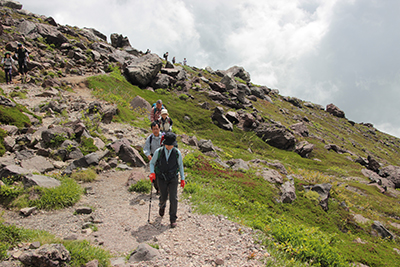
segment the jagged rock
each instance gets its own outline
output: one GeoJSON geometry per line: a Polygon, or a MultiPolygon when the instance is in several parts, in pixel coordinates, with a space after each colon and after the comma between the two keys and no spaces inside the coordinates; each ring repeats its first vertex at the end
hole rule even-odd
{"type": "MultiPolygon", "coordinates": [[[[42,131],[41,136],[43,141],[47,144],[49,144],[52,139],[53,141],[56,137],[57,136],[62,136],[66,138],[69,138],[70,136],[70,132],[66,131],[67,130],[60,126],[58,126],[42,131]]],[[[72,134],[72,130],[71,128],[71,132],[72,134]]]]}
{"type": "Polygon", "coordinates": [[[79,207],[75,209],[75,213],[78,214],[91,214],[93,212],[92,208],[88,207],[79,207]]]}
{"type": "Polygon", "coordinates": [[[228,113],[225,115],[228,120],[233,124],[235,124],[239,123],[239,121],[237,113],[232,111],[228,111],[230,112],[226,112],[228,113]]]}
{"type": "Polygon", "coordinates": [[[324,148],[328,150],[332,150],[339,154],[346,153],[350,153],[347,150],[342,148],[335,144],[327,144],[329,145],[325,145],[324,148]]]}
{"type": "Polygon", "coordinates": [[[306,141],[302,141],[297,144],[296,143],[295,149],[294,151],[302,157],[304,158],[308,158],[309,154],[311,153],[315,146],[315,145],[310,143],[306,141]]]}
{"type": "MultiPolygon", "coordinates": [[[[177,80],[179,81],[185,81],[186,85],[186,83],[189,83],[190,85],[190,83],[186,81],[185,80],[188,78],[187,73],[184,69],[181,69],[176,77],[177,80]]],[[[182,87],[183,90],[184,88],[184,86],[180,86],[182,87]]],[[[179,84],[176,85],[179,86],[179,84]]]]}
{"type": "Polygon", "coordinates": [[[225,100],[226,97],[219,92],[214,91],[210,91],[208,94],[208,95],[212,100],[216,101],[220,101],[225,100]]]}
{"type": "Polygon", "coordinates": [[[129,163],[133,165],[131,166],[138,167],[142,167],[146,166],[146,163],[141,156],[138,151],[130,146],[131,145],[122,144],[120,147],[118,155],[120,159],[127,163],[129,163]]]}
{"type": "Polygon", "coordinates": [[[191,136],[190,138],[189,136],[188,142],[190,146],[198,147],[198,141],[196,136],[191,136]]]}
{"type": "Polygon", "coordinates": [[[13,151],[15,144],[16,144],[15,139],[15,138],[10,136],[6,136],[3,141],[3,144],[6,150],[9,151],[13,151]]]}
{"type": "Polygon", "coordinates": [[[148,54],[134,60],[125,66],[124,67],[124,72],[127,78],[132,84],[142,86],[140,87],[145,87],[150,84],[150,83],[161,69],[162,65],[162,61],[157,55],[153,54],[148,54]]]}
{"type": "Polygon", "coordinates": [[[34,186],[38,186],[46,188],[53,188],[57,187],[61,185],[61,182],[58,180],[54,178],[46,176],[29,174],[23,177],[22,180],[23,183],[25,188],[28,188],[34,186]]]}
{"type": "Polygon", "coordinates": [[[7,132],[7,133],[9,136],[13,136],[17,134],[18,132],[18,127],[17,127],[13,125],[1,125],[0,128],[7,132]]]}
{"type": "Polygon", "coordinates": [[[361,164],[363,166],[367,166],[368,164],[368,163],[367,159],[363,158],[359,156],[355,161],[357,163],[361,164]]]}
{"type": "Polygon", "coordinates": [[[231,76],[227,75],[226,75],[222,78],[221,83],[225,85],[226,89],[227,90],[229,91],[237,89],[237,85],[235,81],[231,76]]]}
{"type": "Polygon", "coordinates": [[[254,128],[258,126],[256,122],[256,118],[251,114],[246,112],[247,113],[242,114],[239,118],[239,126],[244,129],[249,129],[254,128]]]}
{"type": "MultiPolygon", "coordinates": [[[[255,96],[261,99],[264,99],[265,97],[265,93],[263,89],[264,88],[254,86],[250,87],[250,89],[251,95],[255,96]]],[[[251,100],[253,99],[248,98],[251,100]]],[[[256,101],[255,99],[254,101],[256,101]]]]}
{"type": "Polygon", "coordinates": [[[180,70],[172,68],[167,68],[168,67],[168,63],[166,67],[166,68],[162,68],[161,71],[161,73],[175,78],[179,74],[180,70]]]}
{"type": "Polygon", "coordinates": [[[70,252],[69,254],[68,250],[61,244],[46,244],[35,250],[29,250],[25,252],[18,258],[24,265],[29,266],[54,267],[66,266],[66,263],[71,260],[70,252]]]}
{"type": "Polygon", "coordinates": [[[21,10],[23,5],[17,1],[9,0],[1,0],[0,2],[0,6],[3,6],[8,7],[12,9],[21,10]]]}
{"type": "Polygon", "coordinates": [[[128,146],[130,146],[130,142],[125,138],[121,139],[115,141],[110,144],[109,144],[106,146],[110,149],[113,149],[118,155],[121,145],[124,144],[128,146]]]}
{"type": "Polygon", "coordinates": [[[38,207],[26,207],[28,208],[24,208],[20,209],[20,214],[24,216],[24,217],[28,217],[29,216],[38,209],[36,208],[38,207]]]}
{"type": "Polygon", "coordinates": [[[296,196],[295,187],[293,183],[289,181],[288,181],[281,185],[281,199],[282,203],[292,203],[296,198],[296,196]]]}
{"type": "Polygon", "coordinates": [[[45,157],[39,156],[35,156],[31,158],[24,160],[21,161],[21,166],[26,169],[30,170],[32,172],[38,171],[40,173],[44,173],[55,169],[52,163],[48,161],[45,157]]]}
{"type": "Polygon", "coordinates": [[[142,109],[148,113],[150,112],[152,107],[151,107],[150,103],[143,98],[139,96],[136,96],[130,103],[131,108],[134,110],[142,109]]]}
{"type": "Polygon", "coordinates": [[[365,177],[370,178],[368,179],[372,182],[376,182],[374,183],[380,184],[382,183],[381,178],[377,173],[371,170],[363,168],[361,171],[361,172],[365,177]]]}
{"type": "Polygon", "coordinates": [[[282,97],[284,98],[282,99],[286,101],[297,107],[302,108],[302,101],[299,99],[295,97],[286,97],[288,96],[282,97]]]}
{"type": "Polygon", "coordinates": [[[15,161],[14,157],[10,156],[2,156],[4,157],[0,157],[0,169],[6,166],[11,165],[15,165],[15,161]]]}
{"type": "Polygon", "coordinates": [[[210,109],[210,104],[207,102],[203,102],[205,103],[199,104],[201,108],[208,110],[210,109]]]}
{"type": "Polygon", "coordinates": [[[382,238],[387,238],[391,240],[394,238],[394,235],[388,230],[384,227],[382,223],[378,221],[374,221],[374,223],[372,225],[372,229],[376,231],[382,238]]]}
{"type": "Polygon", "coordinates": [[[75,160],[71,163],[67,167],[63,172],[62,174],[71,175],[72,171],[78,168],[85,168],[91,165],[93,165],[98,164],[101,159],[108,155],[109,151],[110,150],[105,150],[107,151],[95,152],[87,155],[79,159],[75,160]]]}
{"type": "Polygon", "coordinates": [[[282,184],[283,182],[283,178],[281,174],[277,171],[272,169],[264,169],[261,174],[262,178],[267,181],[271,183],[277,183],[282,184]]]}
{"type": "Polygon", "coordinates": [[[54,19],[55,18],[49,17],[45,19],[45,23],[46,22],[53,26],[57,27],[58,25],[54,19]]]}
{"type": "Polygon", "coordinates": [[[115,106],[111,106],[104,110],[102,116],[102,123],[106,124],[110,124],[112,120],[114,117],[115,116],[119,114],[119,109],[115,106]]]}
{"type": "Polygon", "coordinates": [[[1,95],[0,96],[0,105],[5,106],[11,107],[15,107],[17,105],[9,99],[1,95]]]}
{"type": "Polygon", "coordinates": [[[233,126],[231,122],[225,117],[224,112],[222,107],[216,107],[212,116],[212,120],[217,122],[217,126],[225,130],[233,131],[233,126]]]}
{"type": "Polygon", "coordinates": [[[232,170],[236,171],[241,170],[249,170],[249,166],[248,165],[244,160],[240,159],[231,159],[233,160],[228,160],[226,163],[231,166],[232,170]]]}
{"type": "Polygon", "coordinates": [[[211,140],[208,140],[202,139],[200,140],[199,140],[198,144],[200,151],[204,153],[206,152],[215,151],[215,148],[214,148],[211,140]]]}
{"type": "Polygon", "coordinates": [[[292,133],[283,126],[278,124],[273,124],[261,123],[255,130],[256,134],[263,140],[272,146],[282,149],[291,149],[295,146],[296,140],[296,139],[292,133]]]}
{"type": "Polygon", "coordinates": [[[318,184],[311,186],[304,186],[305,190],[307,191],[311,190],[317,192],[320,196],[320,201],[319,203],[324,210],[327,211],[328,209],[328,200],[330,195],[330,191],[332,187],[332,185],[328,183],[323,183],[325,184],[318,184]]]}
{"type": "Polygon", "coordinates": [[[210,86],[212,90],[223,93],[224,92],[228,91],[227,90],[226,85],[221,82],[212,82],[214,83],[210,83],[210,86]]]}
{"type": "Polygon", "coordinates": [[[250,89],[247,85],[240,83],[238,84],[237,85],[238,91],[244,93],[245,95],[249,95],[251,94],[251,90],[250,89]]]}
{"type": "Polygon", "coordinates": [[[245,81],[246,82],[250,82],[250,74],[242,67],[236,66],[234,66],[230,68],[225,72],[228,74],[234,77],[237,77],[245,81]]]}
{"type": "Polygon", "coordinates": [[[299,135],[304,137],[308,137],[309,135],[309,131],[306,125],[302,122],[291,125],[290,127],[294,132],[295,133],[299,135]]]}
{"type": "Polygon", "coordinates": [[[112,53],[108,55],[109,61],[112,62],[117,62],[121,64],[121,65],[125,63],[127,61],[136,59],[138,57],[133,56],[124,50],[115,49],[112,53]]]}
{"type": "Polygon", "coordinates": [[[115,48],[122,48],[127,46],[131,46],[129,40],[127,36],[123,37],[122,34],[120,34],[114,33],[110,35],[111,43],[111,45],[115,48]]]}
{"type": "Polygon", "coordinates": [[[368,165],[366,167],[371,170],[377,173],[379,172],[380,165],[379,162],[369,155],[368,156],[367,161],[368,159],[368,165]]]}
{"type": "Polygon", "coordinates": [[[336,106],[335,105],[331,103],[326,106],[326,111],[334,116],[341,118],[345,118],[345,113],[336,106]]]}
{"type": "Polygon", "coordinates": [[[391,165],[390,165],[380,169],[379,174],[380,176],[385,178],[392,182],[395,186],[395,188],[400,188],[400,167],[391,165]]]}
{"type": "Polygon", "coordinates": [[[158,73],[155,77],[151,83],[151,86],[155,89],[164,88],[168,88],[170,84],[170,79],[169,75],[160,73],[158,73]]]}
{"type": "Polygon", "coordinates": [[[102,33],[99,31],[93,28],[87,28],[85,27],[84,29],[91,32],[97,37],[106,42],[107,42],[107,36],[102,33]]]}
{"type": "Polygon", "coordinates": [[[142,243],[138,245],[138,246],[131,254],[128,261],[130,263],[136,262],[147,261],[151,260],[154,258],[159,256],[160,254],[158,250],[152,247],[147,244],[143,243],[142,243]]]}
{"type": "Polygon", "coordinates": [[[30,171],[19,166],[15,165],[9,165],[7,166],[6,166],[0,170],[0,178],[4,178],[8,177],[13,179],[14,181],[18,181],[22,180],[23,177],[30,173],[30,171]]]}

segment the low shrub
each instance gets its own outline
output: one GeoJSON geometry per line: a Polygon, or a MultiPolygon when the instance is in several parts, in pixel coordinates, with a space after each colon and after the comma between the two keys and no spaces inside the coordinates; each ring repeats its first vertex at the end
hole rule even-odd
{"type": "Polygon", "coordinates": [[[29,127],[31,124],[29,118],[24,114],[16,107],[10,107],[0,106],[0,123],[5,124],[13,125],[18,127],[19,128],[29,127]]]}
{"type": "Polygon", "coordinates": [[[94,145],[94,141],[93,138],[88,138],[83,136],[81,139],[80,147],[79,147],[82,153],[85,155],[92,153],[98,150],[98,148],[94,145]]]}
{"type": "Polygon", "coordinates": [[[94,169],[89,168],[91,169],[82,170],[72,173],[70,177],[71,178],[77,181],[87,182],[91,182],[95,180],[97,176],[97,174],[94,169]]]}
{"type": "Polygon", "coordinates": [[[189,183],[187,184],[186,184],[183,190],[183,192],[190,194],[192,194],[200,191],[202,187],[200,187],[202,186],[196,183],[189,183]]]}
{"type": "Polygon", "coordinates": [[[151,184],[150,180],[145,179],[141,179],[143,180],[139,180],[136,184],[131,185],[128,190],[129,192],[133,192],[146,193],[150,193],[151,188],[151,184]]]}
{"type": "Polygon", "coordinates": [[[29,201],[29,205],[38,207],[40,209],[46,209],[46,210],[63,208],[71,206],[78,202],[80,198],[83,193],[83,188],[74,180],[70,178],[62,178],[60,186],[53,188],[44,188],[38,187],[34,189],[40,198],[29,201]]]}

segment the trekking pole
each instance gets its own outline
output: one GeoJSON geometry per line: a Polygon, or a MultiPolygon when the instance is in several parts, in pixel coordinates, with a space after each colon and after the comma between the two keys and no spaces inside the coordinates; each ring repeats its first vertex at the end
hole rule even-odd
{"type": "Polygon", "coordinates": [[[151,186],[150,197],[149,206],[148,221],[149,225],[150,223],[150,213],[151,209],[152,195],[152,190],[153,184],[151,181],[151,186]]]}

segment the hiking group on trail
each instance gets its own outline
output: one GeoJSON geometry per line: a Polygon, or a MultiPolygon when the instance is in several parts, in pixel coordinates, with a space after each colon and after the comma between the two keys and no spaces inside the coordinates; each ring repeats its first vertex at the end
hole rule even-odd
{"type": "MultiPolygon", "coordinates": [[[[21,82],[26,84],[27,80],[27,74],[28,70],[27,63],[29,60],[29,51],[24,47],[22,43],[18,43],[17,46],[18,47],[16,52],[15,52],[14,56],[17,60],[18,64],[18,71],[21,76],[21,82]]],[[[11,84],[12,82],[12,70],[14,65],[14,61],[12,53],[10,51],[6,51],[4,55],[4,57],[1,62],[1,65],[2,63],[5,74],[6,85],[7,84],[11,84]]]]}
{"type": "Polygon", "coordinates": [[[180,184],[183,189],[185,185],[185,180],[182,157],[181,153],[177,147],[176,135],[172,131],[172,120],[169,116],[167,109],[165,109],[162,103],[162,100],[158,100],[153,106],[150,113],[152,134],[146,139],[143,151],[146,156],[150,161],[150,175],[149,177],[156,190],[156,195],[160,194],[159,201],[159,214],[162,218],[165,213],[167,199],[169,199],[170,203],[169,215],[171,228],[176,227],[178,199],[177,193],[177,189],[179,182],[179,175],[181,180],[180,184]]]}

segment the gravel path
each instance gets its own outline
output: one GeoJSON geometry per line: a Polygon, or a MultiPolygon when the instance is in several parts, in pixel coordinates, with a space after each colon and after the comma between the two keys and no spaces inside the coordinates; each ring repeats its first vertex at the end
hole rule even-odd
{"type": "Polygon", "coordinates": [[[184,201],[179,201],[177,227],[172,230],[169,226],[169,219],[167,214],[163,218],[158,215],[158,200],[153,189],[153,197],[151,213],[151,223],[148,225],[149,194],[128,193],[126,185],[129,176],[137,180],[147,177],[144,168],[136,168],[132,171],[112,171],[101,174],[94,182],[81,185],[87,188],[88,193],[73,207],[55,211],[42,211],[25,218],[15,211],[0,210],[3,214],[4,221],[28,228],[44,230],[52,233],[61,238],[73,238],[90,240],[94,244],[101,245],[113,253],[118,258],[112,261],[114,266],[215,266],[219,264],[226,266],[262,266],[260,260],[266,252],[262,250],[258,244],[254,242],[252,230],[232,222],[221,216],[202,215],[193,213],[190,205],[184,201]],[[160,256],[149,262],[129,263],[121,263],[121,258],[129,254],[137,247],[139,243],[158,244],[160,256]],[[94,212],[89,215],[74,215],[76,208],[82,206],[94,208],[94,212]],[[98,231],[82,230],[84,224],[91,221],[96,223],[98,231]]]}

